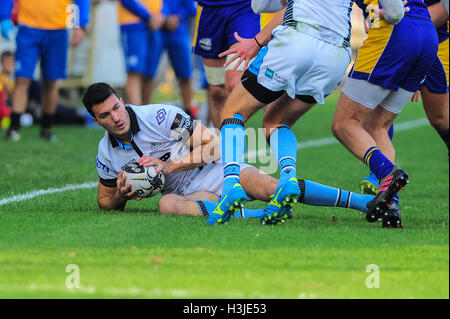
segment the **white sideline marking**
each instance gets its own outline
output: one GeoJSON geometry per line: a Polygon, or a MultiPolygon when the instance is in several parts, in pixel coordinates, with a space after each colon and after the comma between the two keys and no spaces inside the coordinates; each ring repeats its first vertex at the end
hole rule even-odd
{"type": "MultiPolygon", "coordinates": [[[[35,197],[50,194],[72,190],[84,189],[93,188],[97,186],[98,182],[89,182],[75,185],[70,184],[65,186],[61,188],[51,188],[44,190],[38,190],[27,193],[6,198],[0,200],[0,206],[7,204],[31,199],[35,197]]],[[[429,125],[427,118],[423,118],[414,120],[401,123],[395,124],[394,133],[396,132],[410,130],[412,129],[429,125]]],[[[301,149],[337,144],[339,142],[333,137],[329,138],[322,138],[322,139],[306,141],[298,144],[296,148],[301,149]]],[[[262,150],[260,151],[256,151],[248,152],[247,156],[252,156],[265,154],[267,150],[262,150]]]]}
{"type": "MultiPolygon", "coordinates": [[[[331,145],[340,143],[339,141],[333,137],[325,138],[320,139],[301,142],[297,144],[297,149],[303,149],[324,146],[331,145]]],[[[401,131],[411,130],[412,129],[429,125],[429,122],[427,118],[423,118],[415,120],[399,123],[395,123],[394,128],[394,133],[401,131]]],[[[254,158],[256,156],[261,156],[266,154],[266,149],[256,151],[252,151],[245,154],[250,158],[254,158]]]]}
{"type": "Polygon", "coordinates": [[[14,196],[9,198],[1,199],[0,202],[0,206],[4,205],[9,203],[22,201],[30,199],[39,196],[50,194],[72,190],[84,189],[93,188],[97,186],[98,182],[90,182],[76,185],[69,184],[61,188],[51,188],[43,190],[38,190],[23,194],[14,196]]]}
{"type": "MultiPolygon", "coordinates": [[[[31,292],[66,292],[76,294],[106,294],[113,297],[130,296],[149,298],[159,298],[164,296],[168,296],[176,298],[185,298],[199,296],[205,296],[211,293],[205,291],[178,289],[165,289],[155,288],[151,290],[134,287],[125,288],[119,287],[114,287],[98,288],[94,286],[90,286],[73,289],[69,289],[62,285],[42,284],[32,283],[28,285],[24,284],[0,285],[0,291],[15,292],[19,291],[22,292],[26,291],[31,292]]],[[[221,298],[236,299],[248,298],[251,299],[274,299],[280,296],[275,295],[265,294],[257,291],[246,293],[236,291],[234,292],[227,291],[219,294],[221,298]]],[[[305,298],[304,294],[300,294],[298,298],[303,299],[305,298]]]]}

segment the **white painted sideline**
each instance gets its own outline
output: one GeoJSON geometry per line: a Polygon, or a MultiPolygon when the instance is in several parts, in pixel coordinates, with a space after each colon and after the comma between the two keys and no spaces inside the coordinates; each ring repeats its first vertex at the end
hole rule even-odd
{"type": "MultiPolygon", "coordinates": [[[[72,190],[84,189],[93,188],[97,186],[98,182],[88,182],[86,183],[73,185],[71,184],[65,186],[61,188],[51,188],[44,190],[38,190],[15,196],[6,198],[0,200],[0,206],[7,204],[31,199],[39,196],[72,190]]],[[[422,118],[416,120],[395,124],[395,132],[410,130],[416,128],[425,126],[429,124],[428,120],[426,118],[422,118]]],[[[334,138],[324,138],[322,139],[307,141],[298,144],[297,147],[301,149],[337,144],[339,142],[334,138]]],[[[247,154],[254,156],[260,152],[251,152],[247,154]]],[[[266,150],[262,150],[261,154],[265,154],[266,150]]]]}
{"type": "Polygon", "coordinates": [[[38,190],[23,194],[14,196],[9,198],[1,199],[0,202],[0,206],[13,202],[17,202],[30,199],[39,196],[61,192],[64,192],[70,190],[75,190],[82,189],[93,188],[97,186],[98,182],[89,182],[81,184],[74,185],[70,184],[65,186],[61,188],[51,188],[44,190],[38,190]]]}

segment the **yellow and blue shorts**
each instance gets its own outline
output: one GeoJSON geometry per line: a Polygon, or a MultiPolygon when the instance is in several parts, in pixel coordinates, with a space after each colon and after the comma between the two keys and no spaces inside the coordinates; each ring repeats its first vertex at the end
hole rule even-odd
{"type": "Polygon", "coordinates": [[[227,50],[233,44],[237,42],[233,33],[236,32],[243,38],[253,38],[260,30],[260,15],[253,12],[248,1],[244,2],[225,6],[199,7],[198,14],[196,21],[196,33],[193,42],[193,53],[206,58],[218,59],[219,54],[227,50]]]}
{"type": "Polygon", "coordinates": [[[364,80],[387,89],[395,91],[401,88],[407,91],[414,92],[418,90],[422,85],[427,74],[435,62],[438,49],[438,38],[436,30],[431,20],[405,16],[400,23],[394,26],[384,22],[379,28],[372,28],[369,32],[368,37],[364,42],[358,53],[357,58],[349,74],[349,78],[364,80]]]}

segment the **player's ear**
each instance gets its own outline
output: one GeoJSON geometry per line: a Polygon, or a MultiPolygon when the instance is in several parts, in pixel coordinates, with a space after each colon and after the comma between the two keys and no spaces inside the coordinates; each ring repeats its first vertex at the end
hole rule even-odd
{"type": "Polygon", "coordinates": [[[97,120],[96,117],[92,117],[92,120],[97,124],[95,125],[102,126],[97,120]]]}
{"type": "Polygon", "coordinates": [[[123,98],[122,97],[119,99],[122,105],[125,105],[123,98]]]}

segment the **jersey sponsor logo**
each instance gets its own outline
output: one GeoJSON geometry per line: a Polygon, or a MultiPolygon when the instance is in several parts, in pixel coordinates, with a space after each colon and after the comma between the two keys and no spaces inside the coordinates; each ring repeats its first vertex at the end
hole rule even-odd
{"type": "Polygon", "coordinates": [[[269,68],[267,68],[265,72],[265,76],[271,79],[273,79],[275,72],[269,68]]]}
{"type": "Polygon", "coordinates": [[[161,125],[161,124],[165,119],[165,117],[167,113],[165,110],[166,109],[161,109],[157,111],[156,119],[159,125],[161,125]]]}
{"type": "Polygon", "coordinates": [[[99,157],[96,157],[96,167],[106,172],[107,173],[111,170],[97,158],[99,157]]]}
{"type": "Polygon", "coordinates": [[[193,131],[193,122],[190,117],[184,117],[182,114],[178,113],[177,114],[171,126],[172,133],[171,136],[175,139],[179,141],[183,140],[181,139],[186,139],[192,135],[193,131]]]}
{"type": "Polygon", "coordinates": [[[153,143],[149,143],[150,148],[149,150],[149,154],[151,154],[155,153],[164,148],[167,144],[168,143],[162,142],[155,142],[153,143]]]}
{"type": "Polygon", "coordinates": [[[210,51],[212,48],[212,42],[211,38],[203,38],[199,40],[199,44],[200,48],[206,51],[210,51]]]}

